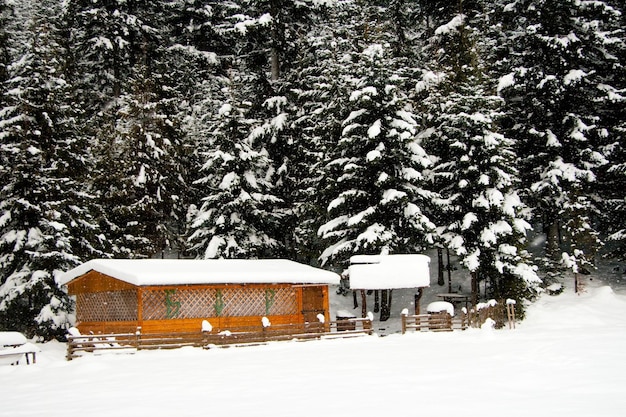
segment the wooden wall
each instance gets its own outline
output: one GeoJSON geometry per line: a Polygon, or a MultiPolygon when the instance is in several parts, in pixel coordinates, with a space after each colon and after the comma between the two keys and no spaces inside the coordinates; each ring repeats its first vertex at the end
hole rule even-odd
{"type": "Polygon", "coordinates": [[[92,270],[84,275],[73,280],[67,284],[69,294],[74,295],[81,293],[88,293],[112,291],[119,291],[137,289],[137,287],[133,285],[98,272],[92,270]]]}
{"type": "Polygon", "coordinates": [[[274,325],[301,323],[308,321],[317,321],[317,314],[323,313],[327,322],[329,320],[328,285],[257,284],[156,286],[138,287],[105,275],[92,271],[68,284],[68,291],[77,297],[77,326],[83,335],[92,332],[97,334],[135,332],[139,326],[142,333],[196,332],[201,330],[203,320],[208,320],[215,332],[241,327],[260,327],[262,317],[267,317],[274,325]]]}

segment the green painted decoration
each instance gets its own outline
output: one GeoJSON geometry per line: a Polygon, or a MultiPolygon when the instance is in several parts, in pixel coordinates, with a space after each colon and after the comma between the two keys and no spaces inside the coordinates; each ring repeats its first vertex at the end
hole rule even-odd
{"type": "Polygon", "coordinates": [[[265,294],[265,314],[268,315],[271,308],[274,303],[276,291],[273,289],[266,289],[265,294]]]}
{"type": "Polygon", "coordinates": [[[175,301],[170,298],[176,294],[176,289],[166,290],[165,291],[166,319],[176,318],[179,314],[181,305],[180,301],[175,301]]]}
{"type": "Polygon", "coordinates": [[[224,306],[222,291],[218,288],[216,291],[216,300],[214,306],[215,311],[217,316],[219,317],[222,313],[224,306]]]}

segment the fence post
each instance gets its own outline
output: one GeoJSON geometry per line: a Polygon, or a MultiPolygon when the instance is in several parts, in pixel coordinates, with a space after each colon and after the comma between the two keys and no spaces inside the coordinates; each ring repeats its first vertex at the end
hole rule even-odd
{"type": "Polygon", "coordinates": [[[403,309],[401,313],[401,318],[402,332],[403,336],[406,332],[406,328],[408,311],[407,309],[403,309]]]}
{"type": "Polygon", "coordinates": [[[370,334],[372,333],[372,322],[370,319],[366,319],[368,320],[362,322],[363,330],[370,334]]]}
{"type": "Polygon", "coordinates": [[[266,316],[262,317],[262,333],[263,341],[266,342],[267,342],[267,327],[268,329],[271,325],[271,323],[270,321],[266,316]]]}
{"type": "Polygon", "coordinates": [[[135,348],[138,350],[140,350],[141,338],[141,326],[138,326],[135,333],[135,348]]]}
{"type": "Polygon", "coordinates": [[[510,329],[514,329],[515,327],[515,309],[516,301],[512,299],[507,299],[506,301],[507,317],[510,329]]]}
{"type": "Polygon", "coordinates": [[[73,359],[73,337],[71,336],[67,336],[68,342],[66,358],[69,361],[73,359]]]}

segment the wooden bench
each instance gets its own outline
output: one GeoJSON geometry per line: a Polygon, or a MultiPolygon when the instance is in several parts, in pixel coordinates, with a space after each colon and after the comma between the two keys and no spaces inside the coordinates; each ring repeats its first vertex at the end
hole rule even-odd
{"type": "Polygon", "coordinates": [[[5,332],[0,332],[0,363],[7,363],[13,365],[17,365],[22,357],[26,357],[26,364],[36,363],[36,353],[40,351],[33,343],[28,342],[25,336],[18,332],[10,331],[5,332]]]}

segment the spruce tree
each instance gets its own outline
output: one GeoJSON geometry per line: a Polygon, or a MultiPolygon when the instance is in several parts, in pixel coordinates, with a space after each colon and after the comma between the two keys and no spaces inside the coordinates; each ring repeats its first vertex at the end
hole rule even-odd
{"type": "MultiPolygon", "coordinates": [[[[417,137],[418,125],[407,96],[402,87],[402,77],[384,47],[374,43],[360,54],[353,68],[361,68],[360,77],[352,79],[352,91],[349,96],[349,106],[343,113],[342,129],[337,140],[336,147],[330,149],[324,172],[327,182],[322,192],[326,198],[327,220],[319,229],[319,235],[324,241],[326,247],[321,256],[322,263],[338,267],[347,267],[350,256],[356,254],[409,253],[419,251],[431,243],[431,236],[434,226],[423,209],[430,194],[424,187],[423,171],[431,162],[417,137]]],[[[386,320],[389,316],[388,308],[382,308],[380,320],[386,320]]]]}
{"type": "Polygon", "coordinates": [[[46,338],[61,337],[71,322],[71,302],[66,293],[59,288],[55,280],[60,273],[75,266],[88,257],[102,255],[98,229],[89,209],[91,196],[84,187],[85,176],[89,169],[86,156],[89,146],[76,135],[70,85],[63,74],[65,51],[61,45],[58,17],[60,12],[56,1],[40,2],[28,23],[26,53],[18,58],[10,67],[6,93],[7,105],[0,114],[2,129],[2,145],[0,149],[0,173],[3,185],[0,194],[0,327],[46,338]]]}
{"type": "Polygon", "coordinates": [[[12,8],[6,2],[6,0],[0,0],[0,83],[4,83],[7,79],[8,75],[8,67],[11,61],[11,57],[9,43],[9,35],[7,29],[8,23],[12,14],[12,8]]]}
{"type": "Polygon", "coordinates": [[[106,209],[104,225],[118,255],[126,257],[151,257],[180,246],[178,242],[185,211],[183,206],[186,184],[182,175],[179,157],[183,152],[178,122],[168,107],[159,81],[164,81],[156,72],[148,73],[145,66],[138,66],[128,91],[123,93],[117,101],[116,122],[113,128],[105,133],[98,149],[98,174],[93,183],[101,196],[101,202],[106,209]]]}
{"type": "Polygon", "coordinates": [[[497,297],[526,298],[539,280],[525,250],[527,232],[531,229],[526,208],[517,192],[519,184],[519,174],[515,167],[514,141],[499,131],[499,123],[502,116],[502,101],[493,94],[495,87],[485,75],[486,69],[480,66],[480,56],[487,53],[480,30],[482,18],[479,14],[470,21],[467,15],[459,13],[448,22],[435,29],[431,45],[440,51],[430,63],[431,69],[426,71],[417,86],[418,97],[422,97],[428,130],[424,131],[426,149],[436,157],[431,176],[436,189],[440,194],[440,235],[446,244],[457,256],[461,265],[468,269],[472,277],[472,293],[476,302],[480,280],[489,286],[490,296],[497,297]]]}
{"type": "Polygon", "coordinates": [[[267,152],[262,148],[257,148],[257,143],[251,131],[259,121],[250,117],[250,103],[244,98],[239,98],[238,89],[233,89],[230,97],[218,111],[219,120],[214,129],[213,137],[204,155],[206,161],[202,169],[203,177],[197,181],[196,185],[203,196],[200,207],[190,212],[190,235],[191,251],[196,257],[208,259],[221,258],[252,258],[273,257],[281,245],[268,231],[276,231],[280,219],[275,206],[281,203],[280,199],[271,194],[272,188],[271,180],[272,168],[267,152]]]}
{"type": "Polygon", "coordinates": [[[616,11],[602,1],[592,2],[568,0],[551,1],[524,0],[504,5],[501,10],[504,17],[510,61],[511,72],[501,77],[499,91],[506,101],[508,135],[518,138],[517,150],[526,199],[534,210],[535,220],[540,222],[547,237],[545,268],[549,276],[558,274],[558,264],[563,258],[576,274],[590,267],[600,246],[596,225],[592,221],[598,212],[595,195],[597,188],[597,174],[607,161],[600,151],[606,135],[615,134],[604,125],[602,114],[609,104],[608,90],[614,89],[605,69],[617,64],[617,57],[610,52],[619,41],[611,31],[606,31],[606,23],[618,16],[616,11]]]}
{"type": "Polygon", "coordinates": [[[280,188],[286,191],[288,183],[292,189],[287,193],[290,197],[293,216],[295,253],[305,262],[318,263],[318,258],[324,247],[316,233],[326,216],[327,197],[321,191],[325,189],[327,183],[324,171],[324,161],[336,144],[341,132],[345,106],[347,106],[351,88],[346,80],[351,77],[352,64],[349,57],[354,48],[355,28],[346,23],[355,16],[355,5],[344,3],[321,11],[313,28],[300,43],[298,60],[303,70],[291,72],[285,76],[292,87],[293,97],[292,101],[297,108],[294,115],[293,128],[296,132],[295,141],[284,150],[296,148],[290,157],[291,165],[291,177],[287,177],[282,173],[284,185],[280,188]]]}
{"type": "Polygon", "coordinates": [[[309,173],[311,167],[316,165],[316,151],[306,139],[300,119],[301,113],[300,93],[302,86],[302,62],[307,59],[304,51],[310,51],[306,38],[326,8],[322,4],[319,8],[316,1],[295,2],[280,0],[245,2],[248,15],[259,17],[256,25],[250,27],[250,34],[246,37],[244,45],[249,44],[252,59],[241,59],[242,64],[255,75],[249,83],[256,86],[256,95],[259,101],[252,109],[260,124],[253,129],[256,139],[267,151],[275,172],[275,195],[283,201],[283,205],[276,207],[282,217],[281,228],[272,232],[284,248],[283,256],[305,262],[315,262],[315,256],[309,253],[300,253],[300,249],[306,248],[311,241],[308,227],[307,217],[311,210],[310,191],[311,183],[309,173]],[[254,51],[269,51],[260,56],[254,51]],[[253,45],[249,38],[255,39],[253,45]]]}
{"type": "Polygon", "coordinates": [[[602,146],[601,151],[609,162],[598,171],[598,197],[600,208],[601,236],[606,242],[605,255],[622,261],[626,260],[626,152],[623,145],[626,141],[626,36],[624,29],[626,23],[626,3],[622,1],[611,1],[612,8],[605,7],[603,24],[604,32],[611,34],[611,42],[604,47],[614,59],[599,63],[597,70],[605,80],[597,86],[606,96],[601,102],[598,125],[605,129],[601,135],[602,146]]]}

